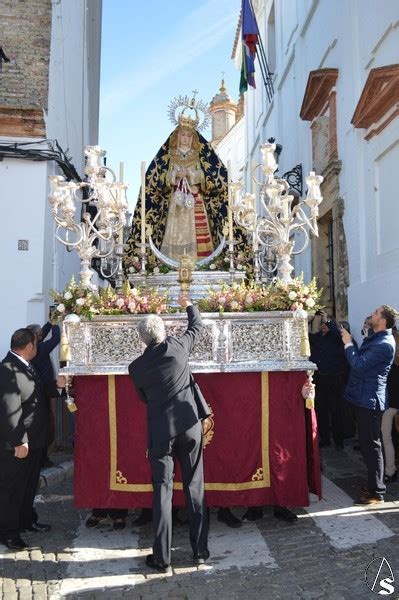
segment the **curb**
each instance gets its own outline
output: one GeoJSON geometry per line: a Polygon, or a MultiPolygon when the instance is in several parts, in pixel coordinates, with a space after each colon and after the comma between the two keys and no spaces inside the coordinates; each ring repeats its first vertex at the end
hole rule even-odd
{"type": "Polygon", "coordinates": [[[74,465],[73,460],[68,460],[56,466],[45,468],[41,470],[38,489],[42,489],[46,487],[60,483],[67,480],[71,478],[73,474],[73,467],[74,465]]]}

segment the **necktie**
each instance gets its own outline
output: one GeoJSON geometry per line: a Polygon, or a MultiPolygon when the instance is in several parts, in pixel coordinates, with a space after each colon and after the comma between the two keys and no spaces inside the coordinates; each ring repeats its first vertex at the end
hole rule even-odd
{"type": "Polygon", "coordinates": [[[27,366],[27,370],[28,372],[33,378],[37,379],[37,373],[32,364],[29,363],[27,366]]]}

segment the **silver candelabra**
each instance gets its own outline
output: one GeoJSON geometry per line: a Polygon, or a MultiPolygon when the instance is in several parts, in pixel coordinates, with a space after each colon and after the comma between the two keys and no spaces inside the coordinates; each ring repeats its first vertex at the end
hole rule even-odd
{"type": "Polygon", "coordinates": [[[242,184],[238,182],[232,183],[233,203],[233,211],[236,222],[252,234],[255,260],[255,280],[260,281],[260,262],[262,255],[258,248],[263,247],[276,255],[277,275],[285,282],[289,282],[294,267],[291,263],[291,257],[304,251],[309,242],[309,232],[318,237],[318,225],[317,221],[319,213],[318,207],[322,200],[320,188],[323,178],[312,172],[305,179],[308,186],[306,199],[294,199],[294,196],[289,194],[289,183],[283,179],[275,178],[274,174],[278,167],[274,157],[276,145],[272,143],[266,143],[261,146],[262,158],[262,163],[254,168],[252,174],[255,183],[259,185],[260,195],[261,216],[257,214],[256,198],[255,194],[248,193],[242,194],[242,184]],[[260,167],[263,174],[263,181],[257,181],[256,176],[256,170],[260,167]],[[298,249],[296,244],[298,232],[303,238],[302,243],[298,249]],[[310,211],[310,216],[306,210],[306,206],[310,211]]]}
{"type": "Polygon", "coordinates": [[[98,146],[87,146],[85,150],[86,161],[85,174],[88,180],[80,183],[68,181],[63,176],[49,176],[51,187],[49,198],[52,215],[56,223],[56,239],[69,249],[76,249],[79,255],[81,263],[80,277],[84,286],[93,287],[91,281],[93,274],[91,263],[93,258],[103,259],[112,254],[118,244],[119,234],[126,224],[127,214],[126,185],[116,181],[115,173],[103,164],[106,152],[98,146]],[[82,206],[82,214],[79,210],[77,222],[74,217],[79,202],[82,206]],[[91,212],[88,207],[94,208],[91,212]]]}

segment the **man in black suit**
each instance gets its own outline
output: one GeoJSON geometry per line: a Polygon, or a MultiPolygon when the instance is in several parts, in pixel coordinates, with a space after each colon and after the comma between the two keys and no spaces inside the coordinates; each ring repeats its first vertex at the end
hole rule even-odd
{"type": "Polygon", "coordinates": [[[147,555],[146,565],[161,572],[170,572],[172,529],[172,501],[174,468],[173,457],[177,457],[180,463],[190,522],[190,538],[194,561],[202,563],[209,558],[208,543],[208,519],[204,495],[202,444],[203,427],[211,412],[193,378],[188,365],[189,357],[202,326],[199,310],[186,298],[181,296],[179,303],[187,311],[188,327],[184,334],[179,337],[166,336],[164,324],[161,318],[155,315],[150,315],[141,321],[138,328],[140,338],[147,346],[143,354],[129,365],[129,373],[141,398],[147,405],[148,429],[148,456],[152,471],[153,497],[153,519],[154,533],[153,554],[147,555]]]}
{"type": "MultiPolygon", "coordinates": [[[[33,505],[39,479],[41,455],[47,444],[48,426],[48,406],[46,395],[58,395],[54,381],[45,388],[30,363],[36,354],[36,338],[33,332],[28,329],[19,329],[11,337],[11,349],[0,365],[0,542],[13,549],[19,550],[28,546],[20,537],[20,531],[48,531],[51,526],[37,523],[37,515],[33,505]]],[[[60,388],[65,384],[60,377],[56,382],[60,388]]]]}
{"type": "MultiPolygon", "coordinates": [[[[42,327],[38,324],[34,324],[26,326],[35,334],[37,341],[37,351],[36,355],[32,361],[32,365],[39,376],[43,384],[48,384],[54,381],[54,370],[50,355],[60,342],[61,335],[59,325],[48,322],[42,327]],[[51,338],[48,337],[51,332],[51,338]]],[[[48,447],[44,449],[41,462],[41,467],[50,467],[54,464],[49,458],[49,448],[53,443],[55,439],[55,421],[53,413],[51,409],[51,399],[48,398],[49,429],[48,442],[48,447]]]]}

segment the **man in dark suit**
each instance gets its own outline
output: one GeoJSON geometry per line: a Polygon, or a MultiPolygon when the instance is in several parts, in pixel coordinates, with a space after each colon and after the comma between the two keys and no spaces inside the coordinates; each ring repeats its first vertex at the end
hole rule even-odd
{"type": "MultiPolygon", "coordinates": [[[[36,354],[36,338],[33,332],[28,329],[19,329],[11,337],[11,349],[0,365],[0,542],[15,550],[26,548],[27,544],[20,537],[20,531],[48,531],[51,526],[37,523],[37,515],[33,505],[40,474],[40,462],[43,449],[47,446],[48,424],[48,406],[46,394],[57,395],[57,389],[54,382],[45,388],[30,363],[36,354]]],[[[56,384],[61,388],[64,383],[60,377],[56,384]]]]}
{"type": "MultiPolygon", "coordinates": [[[[27,328],[31,330],[35,334],[37,341],[37,352],[31,364],[39,376],[43,384],[47,385],[54,381],[54,370],[50,355],[60,342],[61,335],[59,325],[48,322],[42,327],[37,324],[28,325],[27,328]],[[51,338],[48,337],[51,332],[51,338]]],[[[54,463],[48,458],[49,448],[53,443],[55,439],[55,421],[53,413],[51,409],[51,399],[48,398],[49,429],[48,442],[48,447],[44,449],[41,462],[41,467],[51,467],[54,463]]]]}
{"type": "Polygon", "coordinates": [[[153,554],[147,555],[146,565],[161,572],[170,572],[172,529],[172,501],[174,468],[173,457],[177,457],[180,463],[190,522],[190,538],[194,561],[201,563],[209,558],[208,543],[208,519],[204,495],[202,440],[204,422],[211,413],[190,371],[188,363],[189,357],[202,326],[200,312],[187,298],[181,297],[178,302],[187,311],[188,327],[184,334],[179,337],[166,336],[164,324],[161,318],[155,315],[150,315],[141,321],[138,328],[140,338],[147,346],[143,354],[129,365],[129,373],[141,399],[147,404],[148,430],[148,456],[152,471],[153,497],[153,519],[154,533],[153,554]]]}

